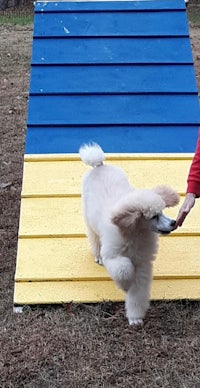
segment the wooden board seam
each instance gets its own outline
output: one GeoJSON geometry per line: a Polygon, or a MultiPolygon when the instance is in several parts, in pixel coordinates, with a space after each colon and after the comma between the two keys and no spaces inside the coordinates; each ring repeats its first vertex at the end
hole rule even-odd
{"type": "MultiPolygon", "coordinates": [[[[58,193],[52,194],[23,194],[23,190],[22,192],[21,197],[23,199],[40,199],[51,198],[81,198],[81,194],[62,194],[58,193]]],[[[179,194],[181,197],[185,197],[185,193],[183,192],[179,192],[179,194]]]]}
{"type": "Polygon", "coordinates": [[[29,235],[24,235],[19,233],[18,239],[32,239],[37,238],[35,239],[50,238],[82,238],[87,236],[84,234],[66,234],[47,234],[29,235]]]}
{"type": "Polygon", "coordinates": [[[53,194],[23,194],[23,192],[22,190],[21,198],[27,199],[36,198],[34,199],[45,198],[80,198],[81,196],[81,194],[61,194],[57,193],[53,194]]]}
{"type": "MultiPolygon", "coordinates": [[[[104,281],[112,281],[114,280],[110,279],[108,274],[107,276],[99,278],[100,277],[95,277],[95,276],[91,278],[89,277],[83,277],[79,279],[71,277],[72,278],[47,278],[43,279],[37,278],[25,278],[27,277],[21,278],[15,277],[15,282],[18,283],[33,283],[37,282],[41,283],[48,282],[74,282],[72,283],[83,281],[90,282],[95,281],[99,282],[104,281]]],[[[165,275],[161,276],[157,275],[153,276],[153,280],[175,280],[196,279],[200,279],[200,274],[195,276],[189,275],[165,275]]]]}
{"type": "MultiPolygon", "coordinates": [[[[124,153],[118,154],[119,153],[113,154],[106,153],[106,161],[119,160],[192,160],[194,153],[159,153],[151,154],[153,153],[145,154],[139,154],[141,153],[133,154],[135,153],[127,154],[124,153]]],[[[25,154],[24,157],[24,161],[27,162],[39,162],[68,161],[81,161],[81,160],[78,154],[25,154]]]]}
{"type": "MultiPolygon", "coordinates": [[[[39,235],[29,234],[25,235],[19,233],[18,239],[31,239],[38,238],[36,239],[43,238],[82,238],[87,236],[84,234],[79,233],[75,234],[37,234],[39,235]]],[[[189,237],[196,236],[200,236],[200,232],[188,232],[181,231],[177,232],[174,232],[168,236],[168,238],[176,237],[182,236],[181,237],[185,236],[189,237]]],[[[166,237],[161,236],[158,238],[164,238],[166,237]]]]}

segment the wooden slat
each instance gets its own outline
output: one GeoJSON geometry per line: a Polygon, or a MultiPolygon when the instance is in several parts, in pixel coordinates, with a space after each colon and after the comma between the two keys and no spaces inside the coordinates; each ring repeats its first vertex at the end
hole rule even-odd
{"type": "MultiPolygon", "coordinates": [[[[63,161],[24,162],[24,171],[22,195],[24,197],[47,196],[80,195],[83,174],[85,173],[88,168],[80,161],[68,161],[63,161]]],[[[123,160],[107,161],[106,164],[110,164],[118,166],[124,170],[128,177],[130,184],[137,188],[147,187],[148,188],[152,188],[163,182],[168,185],[175,188],[179,193],[183,194],[185,190],[186,183],[185,183],[189,168],[192,160],[185,159],[176,160],[173,156],[168,160],[141,160],[139,157],[132,160],[123,160]],[[178,173],[179,174],[174,174],[174,167],[178,173]]]]}
{"type": "MultiPolygon", "coordinates": [[[[133,10],[138,11],[145,10],[143,11],[158,10],[185,10],[185,3],[181,0],[174,0],[138,1],[114,1],[92,1],[96,10],[101,11],[116,11],[133,10]]],[[[89,0],[88,2],[82,1],[77,2],[73,1],[64,2],[66,1],[54,2],[41,2],[37,1],[35,4],[35,12],[45,12],[49,13],[53,12],[58,13],[63,12],[72,12],[76,11],[83,12],[88,11],[92,12],[91,3],[89,0]]]]}
{"type": "Polygon", "coordinates": [[[20,219],[19,236],[53,236],[57,234],[61,236],[72,235],[72,236],[76,235],[80,236],[84,235],[85,231],[81,210],[81,198],[36,198],[32,199],[21,199],[21,212],[20,219]]]}
{"type": "Polygon", "coordinates": [[[178,124],[199,124],[199,104],[196,95],[129,95],[86,95],[82,96],[78,95],[69,96],[61,95],[56,95],[52,96],[46,95],[42,97],[42,108],[41,105],[41,96],[31,96],[29,103],[28,125],[97,125],[110,124],[114,125],[133,124],[169,124],[173,125],[178,124]]]}
{"type": "Polygon", "coordinates": [[[84,44],[82,39],[76,38],[58,39],[54,38],[36,39],[34,40],[32,57],[32,65],[41,64],[92,64],[105,63],[109,64],[118,63],[130,63],[135,64],[140,63],[176,63],[193,63],[190,45],[189,38],[156,38],[151,39],[147,38],[107,38],[84,38],[84,44]]]}
{"type": "Polygon", "coordinates": [[[93,12],[85,12],[63,13],[62,18],[57,14],[54,13],[50,14],[45,12],[41,13],[36,13],[34,21],[35,27],[35,32],[34,36],[38,37],[59,36],[65,37],[84,36],[119,36],[123,35],[128,36],[149,36],[147,31],[150,31],[151,36],[169,36],[188,35],[188,26],[185,12],[179,11],[175,11],[171,13],[162,10],[157,12],[151,11],[147,13],[142,11],[140,12],[109,12],[103,13],[94,10],[93,12]]]}
{"type": "Polygon", "coordinates": [[[173,93],[184,93],[197,92],[197,86],[195,80],[194,69],[193,65],[176,65],[172,66],[160,65],[147,65],[135,66],[127,65],[117,66],[119,65],[90,66],[86,65],[82,66],[51,66],[47,67],[42,65],[32,67],[30,91],[31,94],[46,94],[57,93],[66,94],[81,93],[85,94],[94,93],[160,93],[164,93],[168,92],[173,93]],[[56,83],[51,81],[56,79],[56,83]]]}
{"type": "MultiPolygon", "coordinates": [[[[23,237],[34,236],[32,237],[41,236],[83,236],[85,233],[85,228],[82,215],[81,204],[81,198],[64,198],[24,198],[21,202],[21,217],[19,231],[19,236],[23,237]]],[[[186,220],[183,227],[175,233],[191,233],[200,234],[199,214],[200,210],[200,203],[197,201],[195,208],[195,212],[191,212],[191,215],[186,220]]],[[[177,215],[178,208],[171,208],[164,211],[167,215],[175,219],[177,215]]]]}
{"type": "MultiPolygon", "coordinates": [[[[114,282],[110,281],[98,282],[100,281],[92,281],[84,282],[79,281],[75,282],[20,282],[15,284],[14,304],[42,304],[69,302],[73,301],[78,303],[85,302],[118,301],[124,301],[124,296],[123,292],[116,288],[114,282]]],[[[200,283],[199,279],[188,279],[180,280],[155,280],[153,283],[151,295],[151,299],[159,300],[168,299],[199,299],[200,295],[200,283]]]]}
{"type": "Polygon", "coordinates": [[[26,146],[26,153],[31,154],[37,154],[52,153],[56,154],[65,153],[77,153],[81,144],[94,141],[101,145],[105,152],[114,153],[154,153],[155,157],[159,153],[183,153],[194,152],[196,145],[198,130],[198,126],[184,125],[178,126],[174,125],[160,126],[162,125],[150,126],[137,125],[131,126],[89,126],[63,127],[55,126],[51,127],[47,125],[43,128],[42,126],[36,126],[28,127],[27,131],[26,146]]]}
{"type": "MultiPolygon", "coordinates": [[[[104,267],[96,264],[90,252],[89,243],[86,238],[42,238],[40,239],[19,239],[18,248],[18,255],[15,279],[17,281],[37,281],[86,280],[107,280],[110,278],[104,267]]],[[[160,238],[159,252],[154,263],[154,279],[181,278],[200,278],[200,261],[197,259],[199,255],[199,247],[200,237],[194,236],[185,237],[171,235],[170,237],[160,238]]]]}

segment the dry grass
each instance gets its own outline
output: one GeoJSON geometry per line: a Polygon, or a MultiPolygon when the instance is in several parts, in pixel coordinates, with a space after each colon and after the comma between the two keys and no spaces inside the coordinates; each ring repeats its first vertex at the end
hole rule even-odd
{"type": "MultiPolygon", "coordinates": [[[[0,79],[1,85],[0,134],[2,155],[1,162],[0,207],[1,211],[0,224],[0,244],[1,248],[0,269],[0,387],[7,388],[54,388],[64,387],[81,388],[88,387],[155,388],[160,387],[179,388],[200,388],[200,303],[191,301],[163,302],[152,303],[143,328],[129,327],[125,318],[123,303],[108,303],[84,305],[66,304],[62,306],[38,306],[24,309],[23,314],[13,314],[13,282],[15,267],[23,160],[29,78],[32,27],[0,26],[0,79]]],[[[195,64],[198,80],[200,73],[200,62],[198,58],[200,50],[200,29],[191,27],[191,32],[195,64]]]]}
{"type": "Polygon", "coordinates": [[[1,350],[0,363],[3,367],[0,379],[2,387],[107,387],[198,387],[200,383],[199,346],[199,324],[200,312],[198,303],[178,302],[164,302],[162,303],[153,303],[144,327],[139,329],[128,326],[123,314],[123,304],[116,304],[108,303],[96,305],[67,305],[60,307],[38,307],[19,315],[8,313],[4,317],[4,323],[1,335],[1,350]]]}

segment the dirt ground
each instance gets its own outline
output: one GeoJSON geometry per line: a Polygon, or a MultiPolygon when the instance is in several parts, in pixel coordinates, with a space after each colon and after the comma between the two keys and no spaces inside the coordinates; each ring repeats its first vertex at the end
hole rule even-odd
{"type": "MultiPolygon", "coordinates": [[[[38,306],[25,309],[23,314],[13,314],[13,292],[16,257],[23,161],[27,110],[32,32],[32,26],[5,26],[0,26],[0,141],[1,163],[0,198],[0,387],[6,388],[31,387],[29,388],[90,387],[153,388],[160,387],[200,388],[200,303],[188,301],[168,302],[152,302],[144,327],[139,329],[128,326],[124,314],[124,303],[106,303],[91,305],[38,306]]],[[[191,39],[199,91],[200,89],[200,28],[190,27],[191,39]]]]}

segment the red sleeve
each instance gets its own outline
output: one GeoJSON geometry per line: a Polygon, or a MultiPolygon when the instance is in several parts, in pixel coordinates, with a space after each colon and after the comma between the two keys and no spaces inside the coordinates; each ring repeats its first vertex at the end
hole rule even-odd
{"type": "Polygon", "coordinates": [[[191,166],[189,172],[187,182],[188,184],[187,189],[187,193],[191,193],[196,194],[199,198],[200,196],[200,130],[199,133],[196,149],[191,166]]]}

